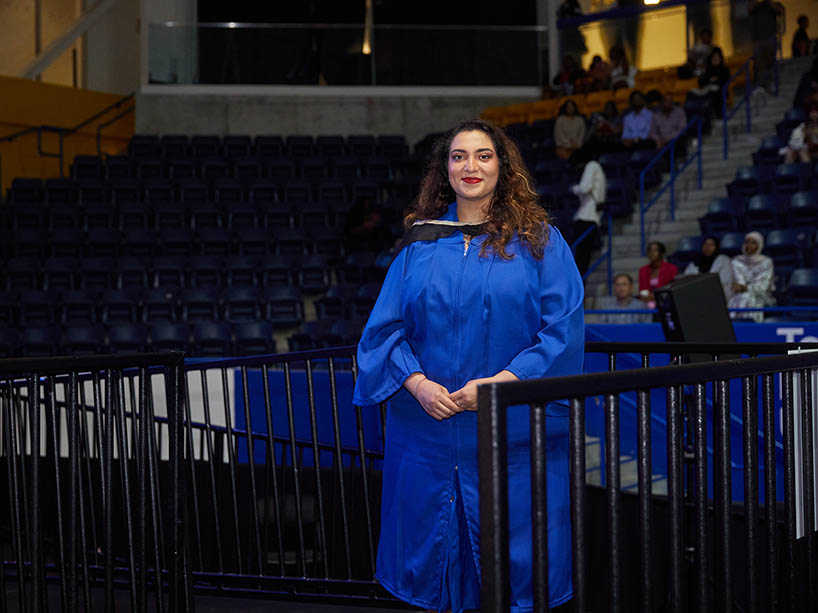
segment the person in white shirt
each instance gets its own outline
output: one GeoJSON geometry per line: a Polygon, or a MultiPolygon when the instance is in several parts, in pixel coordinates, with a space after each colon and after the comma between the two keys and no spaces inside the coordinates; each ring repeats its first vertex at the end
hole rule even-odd
{"type": "MultiPolygon", "coordinates": [[[[760,233],[754,231],[746,234],[742,249],[742,254],[734,257],[732,261],[733,279],[733,295],[727,305],[731,308],[749,308],[770,306],[775,304],[775,298],[773,292],[775,288],[773,260],[768,256],[763,255],[764,239],[760,233]]],[[[760,322],[764,320],[764,312],[759,311],[751,313],[741,312],[730,314],[735,318],[748,318],[760,322]]]]}
{"type": "Polygon", "coordinates": [[[725,300],[729,301],[733,294],[732,286],[733,282],[732,264],[730,258],[723,254],[719,253],[719,247],[717,238],[713,236],[706,236],[702,242],[700,254],[691,262],[687,266],[684,271],[685,275],[693,274],[710,273],[718,274],[724,292],[725,300]]]}
{"type": "Polygon", "coordinates": [[[573,241],[583,238],[574,248],[574,257],[580,273],[583,277],[589,266],[591,255],[600,242],[599,230],[600,220],[599,206],[605,202],[606,196],[606,177],[602,167],[596,160],[590,160],[584,167],[579,183],[571,187],[571,191],[579,197],[580,204],[573,217],[573,241]]]}

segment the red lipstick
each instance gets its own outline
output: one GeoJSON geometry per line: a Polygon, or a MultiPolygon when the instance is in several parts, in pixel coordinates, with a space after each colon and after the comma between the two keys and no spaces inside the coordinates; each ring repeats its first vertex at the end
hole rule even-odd
{"type": "Polygon", "coordinates": [[[474,184],[478,183],[482,181],[482,179],[475,177],[466,177],[462,179],[464,180],[463,181],[469,184],[474,184]]]}

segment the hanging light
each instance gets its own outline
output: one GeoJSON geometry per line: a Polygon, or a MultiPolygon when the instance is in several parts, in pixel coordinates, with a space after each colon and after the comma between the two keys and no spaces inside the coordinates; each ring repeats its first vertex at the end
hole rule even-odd
{"type": "Polygon", "coordinates": [[[365,19],[363,37],[363,41],[361,51],[362,55],[370,55],[372,52],[372,26],[373,18],[372,11],[373,9],[372,4],[372,0],[365,0],[365,19]]]}
{"type": "Polygon", "coordinates": [[[643,0],[644,4],[649,6],[653,5],[657,5],[659,4],[661,0],[643,0]]]}

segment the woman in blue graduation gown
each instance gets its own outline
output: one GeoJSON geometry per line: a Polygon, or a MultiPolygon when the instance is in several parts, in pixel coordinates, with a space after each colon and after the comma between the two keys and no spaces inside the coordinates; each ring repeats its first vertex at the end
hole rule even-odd
{"type": "MultiPolygon", "coordinates": [[[[478,384],[581,373],[584,347],[583,286],[568,245],[557,229],[549,225],[518,150],[503,132],[485,121],[473,120],[459,125],[437,144],[414,211],[406,218],[409,229],[389,270],[358,347],[358,374],[353,403],[365,407],[388,400],[380,534],[376,577],[386,589],[407,603],[433,610],[479,609],[480,579],[476,390],[478,384]]],[[[556,404],[547,406],[547,485],[550,606],[566,603],[572,596],[568,466],[568,410],[556,404]]],[[[528,407],[511,407],[508,414],[511,583],[512,611],[532,610],[530,483],[528,407]]]]}

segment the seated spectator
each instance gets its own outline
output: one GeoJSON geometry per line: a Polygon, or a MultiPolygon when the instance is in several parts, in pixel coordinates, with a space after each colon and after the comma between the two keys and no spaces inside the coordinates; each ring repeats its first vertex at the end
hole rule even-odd
{"type": "Polygon", "coordinates": [[[616,45],[611,48],[609,55],[611,62],[610,80],[612,89],[627,88],[633,88],[635,85],[635,77],[637,73],[637,69],[628,62],[624,48],[620,45],[616,45]]]}
{"type": "Polygon", "coordinates": [[[552,83],[561,95],[569,95],[574,93],[575,85],[578,79],[582,78],[585,74],[581,67],[572,55],[566,55],[563,59],[562,65],[559,73],[553,78],[552,83]]]}
{"type": "Polygon", "coordinates": [[[802,57],[810,54],[810,39],[807,30],[809,22],[807,15],[800,15],[797,20],[798,29],[794,33],[792,41],[792,57],[802,57]]]}
{"type": "Polygon", "coordinates": [[[724,293],[726,302],[733,296],[732,286],[733,282],[732,269],[732,264],[730,258],[723,254],[719,253],[718,239],[713,236],[707,236],[703,239],[700,253],[685,269],[683,274],[687,275],[709,273],[718,274],[724,293]]]}
{"type": "Polygon", "coordinates": [[[814,103],[810,105],[808,112],[807,120],[793,129],[787,146],[782,149],[784,153],[786,163],[795,163],[797,162],[808,163],[814,160],[818,159],[818,104],[814,103]]]}
{"type": "Polygon", "coordinates": [[[608,141],[618,142],[623,129],[622,120],[614,101],[610,100],[605,103],[602,111],[592,114],[590,121],[592,126],[594,138],[602,138],[608,141]]]}
{"type": "Polygon", "coordinates": [[[559,114],[555,121],[554,128],[554,137],[556,148],[556,155],[561,159],[567,159],[578,149],[582,146],[585,140],[586,126],[584,117],[578,114],[578,110],[575,102],[569,99],[562,106],[559,114]]]}
{"type": "MultiPolygon", "coordinates": [[[[774,268],[772,259],[762,254],[764,243],[764,237],[758,232],[748,232],[745,237],[742,247],[742,254],[734,257],[732,261],[733,282],[732,287],[734,293],[727,304],[731,308],[750,308],[771,306],[775,304],[774,292],[774,268]]],[[[749,313],[732,313],[731,317],[752,319],[759,322],[764,319],[764,315],[761,311],[749,313]]]]}
{"type": "Polygon", "coordinates": [[[645,99],[642,93],[638,90],[631,93],[630,98],[630,103],[631,109],[623,118],[622,144],[627,149],[631,150],[649,148],[655,147],[655,142],[650,139],[650,131],[652,123],[653,114],[645,105],[645,99]]]}
{"type": "Polygon", "coordinates": [[[651,308],[655,308],[654,291],[666,285],[676,277],[679,268],[664,259],[666,251],[664,244],[658,241],[653,241],[647,244],[646,252],[649,263],[639,269],[640,298],[651,308]]]}
{"type": "Polygon", "coordinates": [[[645,95],[647,108],[652,112],[656,112],[659,108],[662,102],[662,93],[657,89],[650,89],[645,95]]]}
{"type": "MultiPolygon", "coordinates": [[[[595,307],[600,310],[646,310],[647,308],[643,301],[634,296],[633,280],[629,274],[619,273],[614,277],[613,296],[606,296],[600,297],[595,307]]],[[[625,313],[606,313],[600,315],[600,323],[611,324],[623,324],[646,323],[651,321],[651,314],[625,313]]]]}
{"type": "Polygon", "coordinates": [[[571,187],[571,191],[580,198],[580,205],[573,217],[573,241],[575,241],[588,231],[588,233],[579,244],[574,247],[574,256],[580,275],[584,276],[588,268],[592,252],[598,247],[600,241],[599,232],[600,216],[598,207],[604,203],[606,198],[606,177],[602,167],[596,160],[591,160],[585,165],[579,183],[571,187]]]}
{"type": "Polygon", "coordinates": [[[699,39],[694,46],[690,48],[686,63],[678,69],[678,75],[680,79],[685,79],[696,78],[705,72],[709,57],[714,50],[718,49],[721,53],[721,49],[712,44],[712,31],[708,28],[704,28],[699,33],[699,39]]]}
{"type": "Polygon", "coordinates": [[[723,55],[720,48],[715,48],[709,56],[706,69],[699,77],[699,87],[690,91],[689,96],[702,98],[706,97],[710,99],[712,108],[715,116],[721,118],[723,113],[722,104],[722,87],[730,80],[730,72],[724,62],[723,55]]]}
{"type": "Polygon", "coordinates": [[[687,118],[683,108],[674,104],[673,97],[668,93],[664,93],[660,107],[653,113],[652,120],[649,134],[649,138],[654,141],[657,147],[661,148],[682,133],[687,124],[687,118]]]}
{"type": "Polygon", "coordinates": [[[593,58],[588,71],[588,75],[591,80],[591,88],[597,90],[608,89],[610,86],[610,77],[612,68],[610,64],[604,60],[601,56],[595,55],[593,58]]]}

